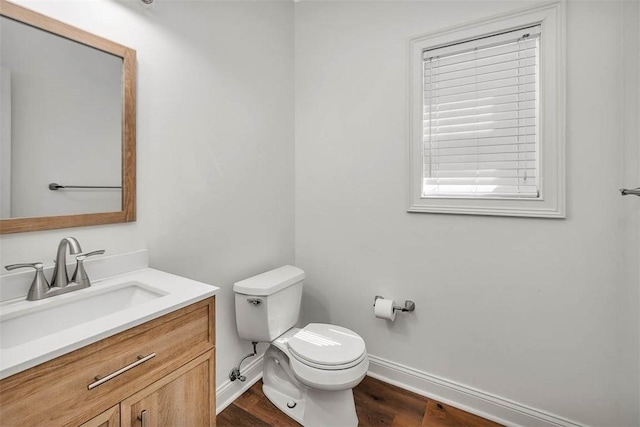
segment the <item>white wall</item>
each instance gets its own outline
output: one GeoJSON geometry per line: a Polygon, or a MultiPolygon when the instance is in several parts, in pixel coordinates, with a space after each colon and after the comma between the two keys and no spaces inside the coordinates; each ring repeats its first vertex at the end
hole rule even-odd
{"type": "Polygon", "coordinates": [[[48,187],[49,183],[74,185],[121,186],[122,59],[3,17],[1,27],[0,47],[1,55],[0,64],[11,72],[11,139],[2,143],[11,143],[11,217],[24,217],[121,211],[121,191],[116,189],[51,191],[48,187]]]}
{"type": "MultiPolygon", "coordinates": [[[[624,178],[627,188],[632,188],[640,186],[640,144],[640,2],[632,1],[624,3],[624,31],[623,35],[624,65],[625,78],[622,82],[624,89],[623,107],[625,116],[624,137],[626,143],[624,151],[625,164],[624,169],[624,178]]],[[[640,301],[640,243],[640,220],[640,209],[637,198],[631,201],[627,201],[621,226],[626,240],[625,258],[621,260],[622,264],[621,268],[628,276],[631,283],[636,283],[622,297],[626,299],[628,305],[624,313],[631,313],[621,321],[631,324],[636,323],[640,326],[640,311],[638,301],[640,301]]],[[[635,353],[632,348],[626,353],[629,363],[638,362],[640,350],[635,353]]],[[[640,333],[636,333],[629,341],[630,346],[640,347],[640,333]]],[[[637,373],[638,382],[640,388],[640,373],[637,373]]],[[[638,366],[636,372],[640,371],[638,366]]]]}
{"type": "Polygon", "coordinates": [[[567,98],[568,219],[555,220],[407,213],[408,151],[406,90],[406,42],[412,37],[532,4],[523,2],[303,2],[296,4],[296,264],[308,273],[302,309],[305,321],[329,321],[359,331],[373,355],[546,412],[591,425],[625,426],[638,425],[638,319],[637,276],[622,270],[625,248],[637,251],[638,237],[624,245],[623,206],[631,205],[628,220],[638,222],[638,200],[622,199],[616,189],[623,187],[622,57],[623,6],[620,2],[569,2],[568,7],[568,67],[567,98]],[[375,294],[416,301],[416,313],[402,315],[393,325],[373,317],[372,305],[375,294]]]}
{"type": "Polygon", "coordinates": [[[6,218],[10,217],[11,207],[11,112],[11,75],[10,71],[0,65],[0,218],[6,218]]]}
{"type": "Polygon", "coordinates": [[[20,4],[135,49],[138,56],[137,129],[138,219],[135,223],[7,235],[0,238],[2,264],[40,260],[50,264],[60,238],[69,235],[77,237],[85,250],[104,248],[113,253],[149,247],[152,267],[219,286],[222,290],[217,299],[217,380],[222,383],[241,356],[249,352],[250,344],[237,339],[231,289],[233,282],[277,266],[293,262],[293,180],[294,176],[293,137],[293,4],[286,2],[245,2],[157,1],[147,10],[138,1],[118,2],[107,0],[81,1],[25,1],[20,4]]]}

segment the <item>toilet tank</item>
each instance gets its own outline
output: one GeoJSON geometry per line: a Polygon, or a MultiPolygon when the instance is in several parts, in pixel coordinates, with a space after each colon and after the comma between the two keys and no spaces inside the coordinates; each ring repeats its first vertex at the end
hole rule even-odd
{"type": "Polygon", "coordinates": [[[251,341],[270,342],[277,338],[296,324],[299,314],[302,292],[303,281],[305,277],[304,271],[294,266],[287,265],[235,283],[233,288],[235,295],[236,323],[239,336],[243,339],[251,341]]]}

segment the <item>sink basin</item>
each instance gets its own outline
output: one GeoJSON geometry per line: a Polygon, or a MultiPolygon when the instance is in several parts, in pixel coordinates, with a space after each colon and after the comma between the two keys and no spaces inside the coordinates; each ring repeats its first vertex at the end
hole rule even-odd
{"type": "Polygon", "coordinates": [[[97,286],[35,302],[25,302],[21,308],[0,316],[0,349],[6,349],[27,343],[52,334],[82,325],[87,322],[158,299],[168,294],[167,292],[139,282],[127,282],[102,289],[97,286]]]}

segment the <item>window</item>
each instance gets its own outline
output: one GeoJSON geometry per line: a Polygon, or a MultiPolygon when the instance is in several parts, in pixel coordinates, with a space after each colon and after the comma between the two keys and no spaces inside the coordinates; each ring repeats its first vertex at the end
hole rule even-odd
{"type": "Polygon", "coordinates": [[[411,205],[408,211],[521,216],[564,217],[564,177],[563,94],[562,29],[559,3],[484,21],[477,24],[421,37],[411,41],[411,78],[410,93],[412,109],[411,148],[412,158],[411,205]]]}
{"type": "Polygon", "coordinates": [[[424,159],[422,192],[424,197],[539,197],[537,164],[538,142],[537,130],[539,63],[539,26],[436,49],[426,50],[423,54],[424,71],[423,152],[424,159]]]}

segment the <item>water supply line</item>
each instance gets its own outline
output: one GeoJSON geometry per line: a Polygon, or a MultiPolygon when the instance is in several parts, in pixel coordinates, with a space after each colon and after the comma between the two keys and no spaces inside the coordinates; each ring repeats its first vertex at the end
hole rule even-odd
{"type": "Polygon", "coordinates": [[[240,369],[242,362],[246,359],[257,355],[257,352],[256,347],[258,342],[253,341],[255,342],[252,342],[253,348],[253,353],[248,354],[242,358],[238,364],[238,366],[233,368],[230,373],[229,377],[232,382],[238,379],[243,382],[247,379],[246,378],[243,374],[242,376],[240,369]]]}

